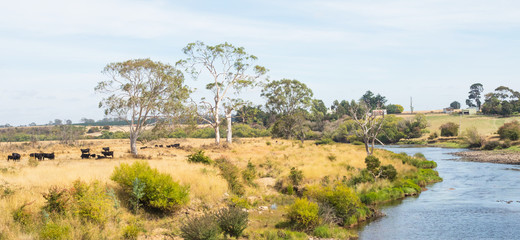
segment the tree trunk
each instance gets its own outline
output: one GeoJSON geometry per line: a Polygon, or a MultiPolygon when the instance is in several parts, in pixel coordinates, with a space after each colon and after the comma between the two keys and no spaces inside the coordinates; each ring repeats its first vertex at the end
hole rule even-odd
{"type": "Polygon", "coordinates": [[[371,154],[370,150],[369,149],[369,141],[366,139],[364,139],[364,143],[366,152],[367,152],[367,156],[370,156],[371,154]]]}
{"type": "Polygon", "coordinates": [[[226,139],[227,143],[232,143],[232,122],[231,113],[227,113],[229,114],[226,114],[227,124],[227,134],[226,139]]]}
{"type": "Polygon", "coordinates": [[[135,156],[139,155],[138,154],[136,142],[137,142],[138,135],[134,132],[132,132],[130,137],[130,141],[131,153],[135,156]]]}

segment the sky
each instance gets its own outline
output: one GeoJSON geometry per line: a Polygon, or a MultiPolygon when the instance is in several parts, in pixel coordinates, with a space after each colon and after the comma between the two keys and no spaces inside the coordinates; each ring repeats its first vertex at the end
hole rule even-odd
{"type": "MultiPolygon", "coordinates": [[[[502,85],[520,91],[520,1],[510,0],[354,0],[335,1],[323,0],[276,1],[272,0],[256,1],[243,0],[229,1],[101,0],[23,0],[0,2],[0,124],[25,125],[30,123],[45,124],[54,119],[70,119],[77,123],[82,118],[101,119],[105,115],[98,105],[103,96],[93,91],[98,82],[108,78],[100,72],[109,63],[141,58],[146,58],[171,64],[186,57],[181,51],[188,43],[198,41],[213,45],[225,42],[244,47],[247,52],[258,57],[257,64],[268,67],[270,80],[286,78],[299,80],[312,89],[315,97],[330,106],[334,100],[359,99],[367,89],[387,97],[388,103],[401,104],[408,110],[411,96],[415,110],[429,110],[446,108],[453,101],[459,101],[464,106],[471,83],[482,83],[487,93],[502,85]]],[[[264,104],[256,89],[242,96],[259,104],[264,104]]],[[[193,88],[207,84],[207,79],[194,80],[187,76],[186,83],[193,88]]],[[[206,93],[197,92],[195,96],[199,97],[206,93]]]]}

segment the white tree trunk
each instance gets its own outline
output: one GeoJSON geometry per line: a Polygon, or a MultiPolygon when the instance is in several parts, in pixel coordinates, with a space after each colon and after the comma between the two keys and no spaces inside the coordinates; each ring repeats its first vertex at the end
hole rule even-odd
{"type": "Polygon", "coordinates": [[[138,154],[136,142],[137,142],[138,134],[136,132],[132,132],[130,138],[131,153],[135,156],[139,155],[138,154]]]}
{"type": "Polygon", "coordinates": [[[232,122],[231,113],[227,113],[226,115],[227,123],[227,134],[226,139],[227,143],[232,143],[232,122]]]}

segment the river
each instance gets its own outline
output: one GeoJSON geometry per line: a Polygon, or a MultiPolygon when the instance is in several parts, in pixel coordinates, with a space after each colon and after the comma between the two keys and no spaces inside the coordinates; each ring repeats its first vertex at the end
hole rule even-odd
{"type": "Polygon", "coordinates": [[[361,240],[383,239],[520,239],[520,165],[511,165],[461,161],[459,157],[448,154],[462,150],[441,148],[422,148],[387,146],[385,149],[395,152],[404,152],[410,155],[420,152],[424,154],[428,160],[435,160],[438,165],[437,170],[444,181],[429,186],[427,191],[422,192],[419,197],[408,197],[396,204],[391,204],[382,207],[382,212],[387,215],[371,222],[360,230],[359,235],[361,240]]]}

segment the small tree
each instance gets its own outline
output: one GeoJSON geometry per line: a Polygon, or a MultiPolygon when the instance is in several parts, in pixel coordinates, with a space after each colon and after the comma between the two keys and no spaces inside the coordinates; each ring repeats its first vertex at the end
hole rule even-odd
{"type": "Polygon", "coordinates": [[[453,101],[450,105],[451,108],[455,109],[459,109],[461,108],[461,104],[457,101],[453,101]]]}
{"type": "Polygon", "coordinates": [[[112,114],[127,121],[130,127],[130,143],[131,151],[134,155],[138,155],[136,143],[141,132],[151,119],[162,117],[163,118],[170,117],[182,113],[186,99],[188,99],[190,91],[184,84],[184,78],[181,72],[170,65],[159,62],[155,62],[149,59],[136,59],[123,62],[111,63],[104,68],[103,73],[109,76],[111,79],[99,82],[95,89],[98,93],[110,94],[100,102],[99,107],[104,108],[106,115],[112,114]]]}
{"type": "Polygon", "coordinates": [[[349,115],[353,118],[357,125],[358,129],[355,133],[359,138],[363,139],[366,151],[368,156],[373,154],[374,146],[376,141],[381,142],[377,137],[381,131],[383,126],[385,116],[384,113],[380,115],[376,114],[373,114],[368,104],[360,101],[359,104],[351,104],[350,113],[349,115]]]}
{"type": "Polygon", "coordinates": [[[404,107],[400,105],[396,104],[390,104],[386,106],[387,112],[390,114],[395,114],[402,113],[404,111],[404,107]]]}
{"type": "Polygon", "coordinates": [[[177,64],[185,67],[188,72],[197,80],[201,72],[206,71],[210,76],[209,82],[206,86],[206,89],[212,91],[214,96],[212,102],[202,99],[203,108],[205,112],[201,113],[201,119],[211,125],[215,132],[215,143],[220,145],[220,134],[219,129],[221,121],[220,115],[222,103],[231,90],[237,93],[242,89],[246,87],[252,87],[258,84],[256,80],[267,72],[267,68],[257,65],[251,65],[257,60],[256,56],[246,53],[243,47],[236,47],[228,43],[219,44],[214,46],[205,45],[203,42],[190,43],[182,50],[189,58],[179,61],[177,64]],[[253,68],[252,73],[249,68],[253,68]]]}
{"type": "Polygon", "coordinates": [[[441,136],[449,137],[452,136],[458,136],[459,125],[455,123],[451,122],[450,122],[443,124],[440,128],[441,132],[441,136]]]}

